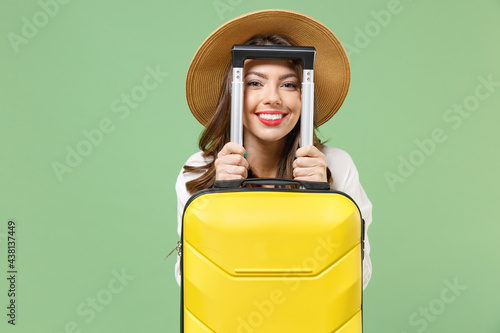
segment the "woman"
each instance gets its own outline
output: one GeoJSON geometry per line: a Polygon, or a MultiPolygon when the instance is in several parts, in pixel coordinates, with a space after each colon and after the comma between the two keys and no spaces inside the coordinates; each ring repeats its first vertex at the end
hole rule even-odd
{"type": "MultiPolygon", "coordinates": [[[[228,22],[212,33],[199,48],[192,61],[187,75],[186,93],[189,106],[193,114],[205,127],[199,143],[201,151],[191,156],[178,176],[176,187],[178,202],[178,232],[180,237],[184,206],[191,195],[200,190],[211,187],[215,180],[227,180],[251,178],[287,178],[300,180],[329,182],[332,189],[345,192],[357,202],[365,221],[366,231],[372,220],[371,214],[372,206],[359,182],[357,170],[350,156],[343,150],[323,145],[314,133],[314,146],[299,147],[302,69],[300,62],[281,59],[249,59],[244,62],[243,140],[244,147],[229,141],[230,127],[230,94],[231,82],[230,49],[235,44],[258,45],[273,44],[303,46],[315,46],[317,51],[315,70],[315,128],[324,123],[336,113],[346,96],[350,79],[348,59],[339,41],[327,27],[306,15],[286,10],[265,10],[244,15],[228,22]]],[[[363,289],[371,277],[370,247],[365,232],[365,254],[363,262],[363,289]]],[[[176,280],[180,284],[179,260],[176,265],[176,280]]]]}

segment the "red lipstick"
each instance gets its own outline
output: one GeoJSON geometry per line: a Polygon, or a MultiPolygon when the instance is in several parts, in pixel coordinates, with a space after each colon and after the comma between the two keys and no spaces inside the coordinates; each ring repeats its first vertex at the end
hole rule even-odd
{"type": "Polygon", "coordinates": [[[276,126],[280,124],[286,117],[288,115],[284,112],[278,111],[259,111],[261,112],[256,112],[256,115],[259,120],[264,124],[268,126],[276,126]],[[270,120],[271,119],[266,119],[259,117],[259,114],[280,114],[284,116],[280,119],[270,120]]]}

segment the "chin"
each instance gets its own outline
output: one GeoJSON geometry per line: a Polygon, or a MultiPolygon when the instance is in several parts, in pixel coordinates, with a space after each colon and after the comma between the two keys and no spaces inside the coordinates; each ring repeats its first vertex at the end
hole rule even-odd
{"type": "Polygon", "coordinates": [[[249,132],[250,135],[254,137],[258,140],[265,142],[276,142],[284,139],[294,128],[286,128],[270,127],[264,126],[259,122],[253,124],[250,127],[244,126],[244,130],[249,132]]]}
{"type": "Polygon", "coordinates": [[[270,135],[258,136],[258,139],[262,140],[260,141],[271,142],[277,142],[285,138],[286,137],[286,133],[285,135],[270,135]]]}

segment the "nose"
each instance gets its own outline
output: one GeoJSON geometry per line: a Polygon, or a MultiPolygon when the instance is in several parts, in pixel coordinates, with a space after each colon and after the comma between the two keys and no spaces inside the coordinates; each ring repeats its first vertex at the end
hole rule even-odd
{"type": "Polygon", "coordinates": [[[279,90],[279,88],[273,85],[268,85],[264,90],[263,103],[265,104],[276,105],[274,104],[280,105],[281,103],[281,98],[279,90]]]}

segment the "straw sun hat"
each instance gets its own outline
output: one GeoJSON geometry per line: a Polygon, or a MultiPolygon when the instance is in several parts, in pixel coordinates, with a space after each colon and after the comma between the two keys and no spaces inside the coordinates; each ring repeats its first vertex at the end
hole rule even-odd
{"type": "Polygon", "coordinates": [[[316,119],[318,126],[326,122],[335,114],[342,104],[348,92],[350,80],[350,69],[347,55],[339,40],[327,27],[318,21],[306,15],[288,10],[262,10],[243,15],[227,22],[218,28],[206,38],[195,54],[188,69],[186,81],[186,96],[189,108],[197,120],[205,126],[215,113],[226,68],[231,60],[231,47],[236,44],[243,44],[253,36],[268,36],[276,34],[284,37],[296,46],[313,46],[317,49],[314,72],[315,98],[317,109],[316,119]]]}

